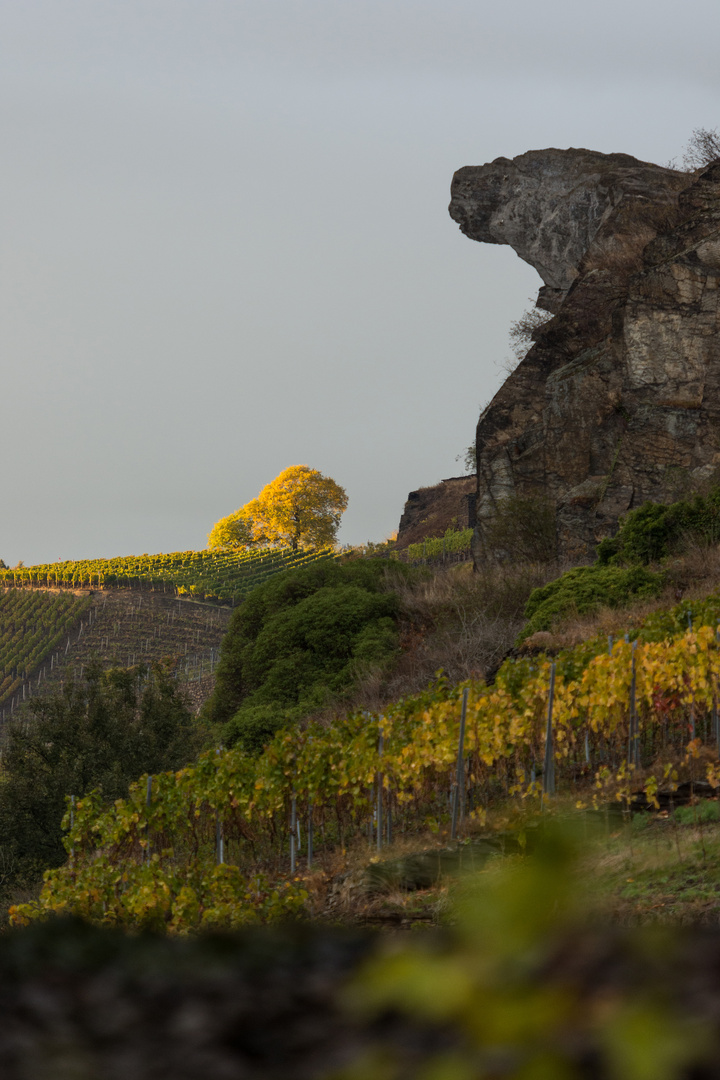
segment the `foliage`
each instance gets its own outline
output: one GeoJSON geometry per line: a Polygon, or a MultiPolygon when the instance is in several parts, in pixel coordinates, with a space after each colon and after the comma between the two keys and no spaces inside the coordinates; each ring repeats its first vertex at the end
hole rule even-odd
{"type": "Polygon", "coordinates": [[[234,513],[218,521],[208,535],[208,546],[209,550],[230,551],[245,551],[254,544],[252,524],[252,520],[248,506],[244,506],[234,513]]]}
{"type": "Polygon", "coordinates": [[[677,502],[669,505],[649,502],[625,515],[615,536],[601,541],[597,550],[597,562],[602,565],[641,563],[645,564],[663,559],[680,548],[684,540],[689,537],[707,543],[717,543],[720,538],[720,487],[715,487],[705,496],[697,495],[691,500],[677,502]]]}
{"type": "Polygon", "coordinates": [[[347,506],[347,496],[344,490],[332,479],[305,465],[288,467],[273,481],[262,489],[258,497],[215,525],[208,537],[208,544],[210,548],[224,547],[243,548],[251,545],[264,546],[289,546],[294,552],[301,548],[324,548],[334,544],[341,517],[347,506]]]}
{"type": "Polygon", "coordinates": [[[146,588],[200,599],[236,602],[263,581],[286,569],[336,557],[331,549],[295,553],[291,548],[268,548],[244,552],[224,551],[192,551],[46,564],[0,572],[0,586],[43,588],[146,588]]]}
{"type": "Polygon", "coordinates": [[[461,530],[448,528],[443,537],[430,537],[420,542],[408,545],[407,550],[407,556],[410,561],[417,561],[427,558],[437,558],[441,556],[470,551],[473,533],[473,528],[461,530]]]}
{"type": "Polygon", "coordinates": [[[161,668],[107,671],[91,668],[83,681],[68,681],[62,690],[31,700],[22,717],[7,727],[2,759],[3,768],[0,786],[0,847],[5,865],[12,865],[14,883],[28,884],[37,879],[45,868],[59,865],[66,859],[61,826],[67,794],[79,796],[96,788],[107,802],[127,795],[129,783],[143,773],[180,767],[200,749],[199,730],[172,680],[161,668]]]}
{"type": "Polygon", "coordinates": [[[720,819],[720,806],[717,801],[711,800],[701,800],[695,805],[677,807],[674,811],[673,817],[681,824],[690,825],[701,824],[711,822],[718,822],[720,819]]]}
{"type": "Polygon", "coordinates": [[[660,641],[680,635],[688,628],[704,626],[716,627],[720,622],[720,595],[715,592],[702,599],[684,600],[671,608],[651,613],[644,618],[639,634],[643,641],[660,641]]]}
{"type": "Polygon", "coordinates": [[[40,593],[24,593],[18,590],[9,589],[0,594],[0,704],[8,700],[22,685],[25,679],[58,647],[88,608],[90,600],[69,595],[59,596],[40,593]]]}
{"type": "MultiPolygon", "coordinates": [[[[144,780],[130,786],[129,796],[108,807],[94,794],[79,801],[64,845],[73,856],[64,867],[48,871],[39,903],[17,907],[15,920],[43,917],[52,911],[91,911],[90,917],[116,919],[136,926],[134,911],[158,891],[165,925],[177,930],[185,925],[176,911],[194,863],[209,873],[220,828],[226,861],[246,877],[260,856],[275,860],[288,850],[289,803],[293,797],[303,823],[312,812],[317,840],[343,845],[349,836],[364,834],[373,813],[379,782],[397,830],[447,821],[449,792],[455,776],[463,685],[469,690],[465,736],[466,772],[470,814],[482,821],[485,807],[496,795],[514,794],[523,805],[535,800],[544,749],[550,669],[546,658],[505,661],[492,688],[472,680],[454,687],[441,680],[420,696],[399,701],[381,716],[362,713],[340,716],[327,724],[311,723],[282,729],[260,755],[252,759],[239,747],[202,754],[195,765],[153,777],[153,798],[148,805],[144,780]],[[377,741],[383,732],[382,756],[377,741]]],[[[586,643],[561,655],[556,662],[553,722],[557,782],[586,768],[588,747],[601,746],[604,761],[624,762],[628,754],[630,695],[634,684],[639,745],[644,759],[652,762],[661,753],[679,752],[693,732],[710,732],[710,717],[720,689],[720,650],[713,627],[702,627],[669,641],[616,642],[609,653],[605,642],[586,643]]],[[[624,765],[617,776],[604,764],[597,770],[597,798],[630,797],[633,771],[624,765]]],[[[189,918],[192,927],[202,920],[202,905],[189,918]]]]}
{"type": "Polygon", "coordinates": [[[475,474],[477,471],[477,449],[474,443],[468,446],[462,453],[456,456],[455,461],[462,461],[465,472],[469,474],[475,474]]]}
{"type": "MultiPolygon", "coordinates": [[[[214,694],[208,710],[211,721],[225,723],[241,709],[264,704],[285,709],[297,706],[306,711],[326,703],[333,696],[347,693],[361,669],[384,664],[395,652],[398,640],[395,619],[398,605],[395,595],[383,589],[388,562],[373,559],[344,563],[324,562],[273,578],[250,594],[235,614],[222,643],[214,694]]],[[[393,564],[396,573],[408,572],[393,564]]]]}
{"type": "Polygon", "coordinates": [[[524,312],[522,316],[511,324],[509,337],[511,348],[518,362],[523,359],[536,337],[539,330],[552,318],[552,314],[537,307],[533,307],[524,312]]]}
{"type": "MultiPolygon", "coordinates": [[[[596,1076],[634,1077],[638,1080],[673,1080],[706,1072],[717,1052],[717,1040],[706,1017],[699,1022],[696,1009],[678,1009],[671,938],[654,942],[635,930],[627,941],[613,934],[611,959],[603,957],[597,933],[591,935],[581,897],[573,848],[568,837],[548,830],[539,851],[527,859],[498,862],[483,874],[472,877],[458,891],[454,932],[449,941],[393,940],[364,966],[348,988],[347,1003],[371,1023],[395,1013],[460,1035],[426,1059],[422,1077],[465,1080],[502,1075],[510,1080],[596,1076]],[[583,948],[596,958],[594,963],[583,962],[583,948]],[[608,977],[610,963],[620,975],[608,977]],[[658,968],[669,967],[658,979],[658,968]]],[[[347,1080],[373,1080],[378,1074],[378,1059],[371,1054],[340,1075],[347,1080]]],[[[382,1076],[390,1080],[408,1075],[403,1061],[384,1050],[382,1076]]]]}
{"type": "Polygon", "coordinates": [[[658,595],[662,588],[664,579],[662,574],[653,572],[641,566],[625,568],[614,566],[588,566],[572,569],[546,585],[532,591],[525,609],[526,623],[518,640],[522,640],[538,631],[551,629],[554,623],[572,613],[582,614],[595,610],[601,606],[620,607],[629,603],[631,599],[658,595]]]}
{"type": "Polygon", "coordinates": [[[298,716],[298,710],[284,709],[274,703],[255,705],[247,705],[240,709],[223,727],[223,744],[229,748],[239,746],[248,756],[257,757],[273,739],[277,732],[298,716]]]}
{"type": "Polygon", "coordinates": [[[720,132],[716,129],[707,129],[700,127],[694,129],[686,147],[683,157],[683,165],[685,169],[692,171],[709,165],[720,158],[720,132]]]}

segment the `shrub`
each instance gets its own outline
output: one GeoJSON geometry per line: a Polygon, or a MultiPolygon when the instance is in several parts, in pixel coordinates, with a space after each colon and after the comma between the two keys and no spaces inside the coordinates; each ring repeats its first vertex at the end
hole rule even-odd
{"type": "Polygon", "coordinates": [[[282,711],[276,705],[265,705],[247,705],[242,708],[223,727],[223,744],[229,748],[240,746],[249,756],[258,757],[277,733],[294,718],[291,710],[282,711]]]}
{"type": "Polygon", "coordinates": [[[639,563],[646,564],[666,557],[679,549],[688,537],[707,543],[717,543],[720,538],[720,487],[714,487],[706,496],[696,495],[692,500],[666,504],[649,502],[625,515],[622,520],[618,532],[614,537],[605,539],[598,545],[597,560],[600,565],[610,565],[639,563]]]}
{"type": "Polygon", "coordinates": [[[525,618],[528,620],[519,637],[518,642],[538,631],[551,629],[554,624],[562,618],[573,613],[585,614],[603,606],[616,608],[626,605],[636,598],[657,596],[663,587],[664,577],[661,573],[655,573],[639,565],[627,568],[612,566],[595,566],[574,568],[548,584],[532,592],[525,608],[525,618]]]}
{"type": "Polygon", "coordinates": [[[0,883],[4,887],[33,887],[45,869],[62,864],[66,858],[61,824],[67,795],[82,796],[93,787],[100,790],[104,799],[110,802],[127,795],[130,782],[146,772],[155,773],[184,766],[199,751],[203,736],[174,680],[163,668],[102,671],[92,664],[83,680],[67,681],[62,689],[30,701],[26,715],[8,725],[2,757],[3,773],[0,788],[0,865],[13,867],[9,879],[0,883]]]}
{"type": "Polygon", "coordinates": [[[210,720],[226,724],[242,707],[271,706],[281,713],[297,708],[308,712],[350,692],[362,671],[389,663],[398,648],[397,618],[398,597],[384,587],[387,570],[391,565],[394,573],[406,576],[412,572],[402,565],[373,559],[345,563],[325,562],[277,575],[253,591],[235,613],[222,644],[215,691],[207,709],[210,720]]]}

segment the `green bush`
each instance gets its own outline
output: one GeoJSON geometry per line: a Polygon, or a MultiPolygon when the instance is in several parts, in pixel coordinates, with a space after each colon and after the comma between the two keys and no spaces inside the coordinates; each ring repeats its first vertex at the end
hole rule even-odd
{"type": "Polygon", "coordinates": [[[33,888],[45,869],[63,864],[66,858],[61,825],[67,794],[80,797],[95,787],[109,803],[127,795],[129,784],[145,772],[156,773],[185,766],[201,748],[204,733],[192,715],[177,685],[164,668],[101,671],[98,665],[90,665],[83,680],[68,680],[62,689],[31,700],[24,715],[7,725],[2,756],[3,771],[0,786],[0,863],[6,874],[0,877],[0,896],[13,887],[33,888]]]}
{"type": "Polygon", "coordinates": [[[238,744],[249,756],[259,756],[275,735],[294,718],[291,710],[284,711],[273,705],[248,705],[241,708],[223,727],[223,744],[230,749],[238,744]]]}
{"type": "Polygon", "coordinates": [[[669,505],[649,502],[625,515],[616,536],[602,540],[597,549],[597,560],[600,565],[613,565],[639,563],[646,564],[663,559],[679,549],[688,537],[706,543],[717,543],[720,539],[720,487],[714,487],[707,496],[696,495],[691,501],[680,501],[669,505]]]}
{"type": "Polygon", "coordinates": [[[528,600],[524,614],[528,621],[519,636],[518,643],[537,631],[550,630],[560,619],[574,613],[583,614],[605,606],[614,608],[624,606],[636,598],[657,596],[661,590],[664,582],[663,574],[653,572],[642,566],[596,566],[574,568],[548,584],[533,591],[528,600]]]}
{"type": "Polygon", "coordinates": [[[683,600],[674,607],[650,613],[644,620],[638,636],[644,641],[663,641],[681,634],[691,627],[696,629],[702,626],[718,627],[720,623],[720,594],[716,591],[701,599],[683,600]]]}
{"type": "Polygon", "coordinates": [[[215,690],[206,712],[213,723],[227,724],[242,708],[268,706],[283,714],[292,709],[308,712],[350,692],[363,670],[388,664],[398,649],[397,617],[398,599],[385,585],[387,569],[407,577],[411,572],[401,564],[372,559],[340,563],[327,561],[277,575],[256,588],[236,611],[222,643],[215,690]]]}

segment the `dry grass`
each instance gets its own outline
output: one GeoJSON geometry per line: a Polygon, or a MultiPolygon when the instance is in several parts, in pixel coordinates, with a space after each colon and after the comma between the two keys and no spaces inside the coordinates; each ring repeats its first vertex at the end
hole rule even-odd
{"type": "Polygon", "coordinates": [[[393,580],[388,583],[399,595],[403,620],[403,655],[387,686],[388,693],[396,695],[422,689],[442,669],[451,681],[456,682],[470,677],[483,678],[494,669],[511,647],[524,622],[523,611],[532,590],[557,576],[563,570],[555,564],[517,563],[491,566],[474,573],[471,564],[461,564],[414,581],[393,580]]]}
{"type": "Polygon", "coordinates": [[[656,567],[666,571],[666,586],[658,597],[638,600],[621,608],[604,608],[581,615],[576,613],[566,616],[549,632],[534,635],[523,644],[527,648],[540,647],[552,650],[571,647],[598,635],[622,636],[626,631],[639,626],[647,616],[674,606],[682,599],[693,601],[703,599],[720,588],[720,546],[704,544],[690,538],[685,541],[683,553],[664,567],[656,567]]]}

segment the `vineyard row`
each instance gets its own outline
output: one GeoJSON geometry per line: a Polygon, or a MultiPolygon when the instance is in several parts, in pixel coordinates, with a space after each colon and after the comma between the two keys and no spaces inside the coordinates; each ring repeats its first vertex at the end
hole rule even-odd
{"type": "Polygon", "coordinates": [[[315,851],[360,836],[376,837],[429,826],[438,829],[449,821],[455,792],[469,819],[482,822],[488,806],[499,797],[533,801],[540,793],[540,777],[551,767],[561,789],[595,778],[598,792],[609,798],[620,777],[629,785],[635,770],[670,762],[690,743],[697,748],[703,740],[717,759],[717,708],[720,683],[720,652],[714,628],[703,627],[666,642],[618,642],[589,658],[581,649],[574,677],[571,663],[555,666],[549,660],[506,662],[492,688],[471,681],[455,688],[441,683],[418,698],[402,700],[380,717],[357,713],[323,725],[283,731],[257,760],[236,749],[205,753],[193,767],[144,779],[132,787],[128,799],[106,808],[97,792],[77,801],[66,821],[71,858],[64,867],[49,872],[40,902],[17,909],[16,920],[42,916],[52,910],[73,910],[94,920],[141,924],[147,919],[175,929],[255,916],[237,903],[237,894],[248,895],[251,867],[278,867],[283,856],[295,858],[302,845],[307,859],[310,837],[315,851]],[[467,698],[462,761],[458,767],[458,747],[463,696],[467,698]],[[552,695],[551,726],[547,715],[552,695]]]}

